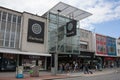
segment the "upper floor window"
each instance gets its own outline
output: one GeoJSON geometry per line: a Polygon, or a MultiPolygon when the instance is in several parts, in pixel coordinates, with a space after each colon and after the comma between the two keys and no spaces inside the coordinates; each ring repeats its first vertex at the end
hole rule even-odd
{"type": "Polygon", "coordinates": [[[21,21],[21,16],[18,16],[18,22],[20,25],[21,21]]]}
{"type": "Polygon", "coordinates": [[[4,21],[6,21],[7,12],[3,12],[2,19],[4,21]]]}
{"type": "Polygon", "coordinates": [[[1,10],[0,12],[0,22],[1,20],[1,10]]]}
{"type": "Polygon", "coordinates": [[[87,49],[88,47],[88,45],[84,44],[80,44],[80,48],[83,49],[87,49]]]}
{"type": "Polygon", "coordinates": [[[118,49],[118,53],[120,54],[120,49],[118,49]]]}
{"type": "Polygon", "coordinates": [[[11,22],[12,16],[12,14],[8,13],[8,21],[11,22]]]}
{"type": "Polygon", "coordinates": [[[13,15],[13,22],[16,22],[17,16],[15,15],[13,15]]]}
{"type": "Polygon", "coordinates": [[[120,45],[120,42],[118,42],[118,45],[120,45]]]}
{"type": "Polygon", "coordinates": [[[86,33],[85,38],[88,38],[88,35],[90,34],[86,33]]]}

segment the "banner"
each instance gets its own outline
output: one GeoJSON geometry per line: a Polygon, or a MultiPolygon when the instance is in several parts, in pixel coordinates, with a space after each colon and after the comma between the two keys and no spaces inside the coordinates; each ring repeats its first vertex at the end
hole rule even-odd
{"type": "Polygon", "coordinates": [[[29,19],[28,22],[28,30],[27,41],[32,42],[40,43],[44,43],[44,22],[36,21],[38,20],[29,19]]]}
{"type": "Polygon", "coordinates": [[[69,37],[76,35],[76,29],[77,21],[75,20],[73,20],[69,22],[66,24],[66,36],[69,37]]]}
{"type": "Polygon", "coordinates": [[[106,42],[106,36],[101,35],[97,34],[96,35],[96,54],[105,55],[107,55],[106,42]]]}
{"type": "Polygon", "coordinates": [[[107,51],[108,55],[115,56],[117,55],[116,50],[116,39],[111,37],[107,37],[107,51]]]}

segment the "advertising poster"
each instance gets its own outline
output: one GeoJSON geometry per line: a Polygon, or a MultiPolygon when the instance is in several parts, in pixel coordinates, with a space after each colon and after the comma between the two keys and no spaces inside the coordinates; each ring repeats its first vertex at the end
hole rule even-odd
{"type": "Polygon", "coordinates": [[[111,37],[107,37],[107,51],[108,55],[112,56],[116,56],[117,55],[116,52],[116,39],[111,37]]]}
{"type": "Polygon", "coordinates": [[[96,54],[105,55],[107,55],[106,42],[106,36],[101,36],[103,35],[96,34],[96,54]]]}

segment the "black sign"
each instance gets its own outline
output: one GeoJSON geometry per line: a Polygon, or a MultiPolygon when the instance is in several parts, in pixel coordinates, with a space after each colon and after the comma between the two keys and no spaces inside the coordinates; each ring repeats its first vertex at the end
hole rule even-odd
{"type": "Polygon", "coordinates": [[[66,36],[68,37],[76,35],[76,29],[77,21],[75,20],[73,20],[69,22],[66,24],[66,36]]]}
{"type": "Polygon", "coordinates": [[[40,43],[44,43],[44,22],[36,21],[38,20],[29,19],[28,22],[28,32],[27,41],[32,42],[40,43]]]}

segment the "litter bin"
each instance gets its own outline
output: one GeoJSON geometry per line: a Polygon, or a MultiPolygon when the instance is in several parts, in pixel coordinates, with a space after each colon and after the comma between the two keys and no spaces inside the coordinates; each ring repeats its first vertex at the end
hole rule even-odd
{"type": "Polygon", "coordinates": [[[16,68],[16,78],[23,78],[24,77],[23,72],[23,66],[19,66],[17,67],[16,68]]]}

